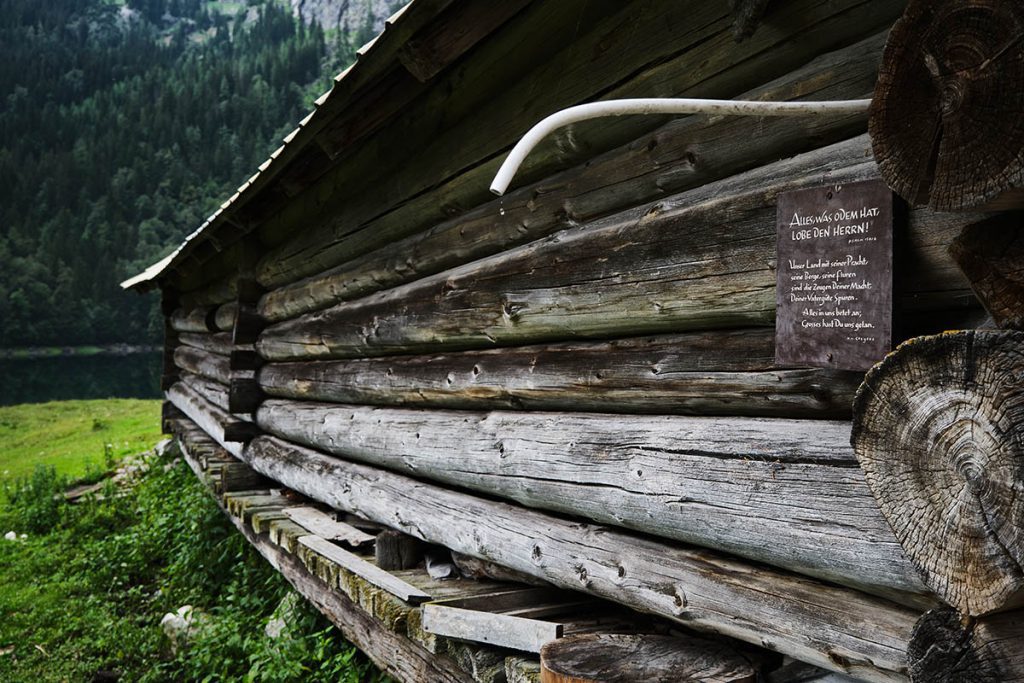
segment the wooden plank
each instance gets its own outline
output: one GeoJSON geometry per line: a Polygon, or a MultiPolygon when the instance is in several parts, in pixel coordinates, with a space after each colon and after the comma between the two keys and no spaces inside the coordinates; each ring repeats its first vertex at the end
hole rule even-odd
{"type": "Polygon", "coordinates": [[[404,601],[416,603],[431,599],[430,595],[380,569],[367,561],[315,535],[307,535],[297,539],[300,544],[318,553],[346,570],[355,574],[404,601]]]}
{"type": "MultiPolygon", "coordinates": [[[[647,201],[686,190],[865,131],[865,116],[759,118],[694,116],[674,120],[641,137],[565,171],[526,186],[453,217],[444,217],[398,242],[385,238],[420,222],[431,210],[415,199],[409,209],[403,207],[370,222],[365,232],[384,245],[361,255],[358,232],[338,243],[343,264],[269,292],[260,301],[260,313],[274,322],[429,275],[540,238],[569,227],[647,201]],[[758,145],[746,144],[752,136],[757,136],[758,145]]],[[[742,99],[848,99],[871,96],[885,33],[820,57],[795,72],[743,94],[742,99]]],[[[485,187],[490,179],[471,173],[465,182],[485,187]]],[[[435,192],[450,197],[452,188],[435,192]]],[[[601,125],[618,125],[605,119],[601,125]]]]}
{"type": "Polygon", "coordinates": [[[906,646],[919,612],[854,591],[762,566],[748,564],[708,551],[701,551],[461,493],[368,466],[348,462],[270,437],[261,437],[248,444],[244,458],[258,471],[333,508],[346,510],[464,553],[486,558],[568,589],[577,590],[683,623],[689,628],[727,635],[870,681],[906,681],[906,646]]]}
{"type": "MultiPolygon", "coordinates": [[[[269,288],[338,263],[337,240],[392,207],[489,159],[519,138],[535,122],[552,111],[597,97],[696,95],[731,97],[769,78],[794,69],[816,54],[849,44],[883,29],[899,14],[900,2],[847,0],[825,4],[810,0],[791,2],[777,10],[779,31],[761,32],[739,46],[733,44],[728,9],[724,5],[693,1],[668,4],[652,0],[630,4],[558,2],[536,3],[502,27],[497,39],[486,42],[464,68],[442,80],[392,123],[347,155],[345,162],[260,228],[261,240],[271,244],[286,236],[294,239],[267,255],[260,267],[259,280],[269,288]],[[533,48],[525,54],[516,48],[526,39],[533,48]],[[473,125],[452,125],[470,115],[473,125]],[[575,40],[564,41],[568,30],[575,40]]],[[[591,127],[582,145],[577,137],[562,135],[542,149],[521,172],[523,179],[537,178],[593,154],[591,127]]],[[[657,125],[658,119],[641,120],[602,149],[618,146],[657,125]]],[[[486,197],[485,184],[476,191],[486,197]]]]}
{"type": "Polygon", "coordinates": [[[816,369],[781,369],[774,366],[774,332],[769,328],[745,329],[621,339],[608,342],[575,342],[426,355],[267,364],[257,376],[264,393],[281,398],[373,405],[467,409],[514,409],[838,418],[849,417],[856,389],[863,373],[816,369]]]}
{"type": "MultiPolygon", "coordinates": [[[[781,192],[820,185],[823,176],[841,184],[878,177],[866,135],[702,187],[703,201],[694,203],[693,192],[636,208],[421,280],[267,327],[257,341],[257,351],[269,361],[353,357],[493,347],[583,338],[601,338],[729,327],[772,325],[775,313],[775,196],[781,192]]],[[[947,273],[952,277],[938,294],[929,281],[932,276],[912,271],[896,286],[896,303],[901,309],[932,310],[961,305],[951,290],[961,292],[968,306],[977,306],[967,283],[955,265],[947,273]]],[[[933,316],[933,325],[942,325],[941,317],[933,316]]],[[[921,229],[912,217],[910,230],[921,229]]]]}
{"type": "Polygon", "coordinates": [[[422,608],[423,612],[422,623],[426,631],[447,637],[468,640],[521,651],[538,653],[544,644],[562,636],[562,624],[534,619],[453,607],[443,604],[426,603],[422,608]]]}
{"type": "Polygon", "coordinates": [[[337,541],[345,543],[351,546],[359,546],[374,542],[374,537],[347,524],[335,520],[328,515],[315,508],[307,506],[287,507],[281,512],[294,522],[306,528],[313,534],[330,541],[337,541]]]}
{"type": "Polygon", "coordinates": [[[547,509],[720,550],[918,604],[927,591],[878,508],[850,445],[850,423],[829,421],[567,413],[430,411],[272,400],[262,405],[256,419],[261,428],[282,438],[348,458],[547,509]]]}

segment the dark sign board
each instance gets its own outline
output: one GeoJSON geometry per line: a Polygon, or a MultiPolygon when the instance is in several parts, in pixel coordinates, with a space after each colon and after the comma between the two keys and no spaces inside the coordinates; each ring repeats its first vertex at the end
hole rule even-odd
{"type": "Polygon", "coordinates": [[[890,350],[892,310],[892,248],[893,194],[884,182],[874,180],[841,185],[828,185],[778,195],[776,364],[787,367],[808,366],[856,370],[868,369],[890,350]]]}

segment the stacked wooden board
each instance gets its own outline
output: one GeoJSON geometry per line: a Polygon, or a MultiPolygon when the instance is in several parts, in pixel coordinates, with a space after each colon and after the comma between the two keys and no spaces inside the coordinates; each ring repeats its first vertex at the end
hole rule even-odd
{"type": "MultiPolygon", "coordinates": [[[[989,669],[969,680],[1018,680],[1017,650],[998,647],[1020,628],[1024,511],[1019,510],[1020,337],[995,329],[937,336],[900,348],[875,374],[775,365],[776,203],[781,192],[885,177],[866,116],[803,119],[625,118],[568,128],[531,156],[513,192],[497,200],[485,188],[503,153],[536,119],[563,106],[609,97],[689,95],[778,99],[849,99],[870,96],[901,2],[796,0],[753,11],[749,3],[633,3],[536,0],[509,4],[417,1],[386,31],[257,180],[159,274],[168,327],[164,384],[169,402],[242,463],[222,463],[217,476],[224,491],[253,478],[506,570],[871,681],[944,680],[962,648],[989,669]]],[[[897,341],[957,328],[1010,327],[1020,320],[1019,221],[1000,204],[953,213],[926,203],[899,207],[894,232],[894,330],[897,341]]],[[[907,20],[923,21],[916,1],[907,20]]],[[[328,548],[310,540],[301,552],[328,548]]]]}

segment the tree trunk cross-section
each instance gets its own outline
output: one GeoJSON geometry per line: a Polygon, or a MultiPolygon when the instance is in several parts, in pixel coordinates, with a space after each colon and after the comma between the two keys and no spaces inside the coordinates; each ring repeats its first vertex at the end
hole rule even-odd
{"type": "Polygon", "coordinates": [[[1003,331],[967,331],[920,338],[903,344],[868,374],[855,400],[852,442],[870,487],[882,511],[910,559],[918,568],[926,584],[950,605],[966,615],[981,615],[1020,604],[1024,596],[1024,487],[1024,333],[1003,331]]]}
{"type": "Polygon", "coordinates": [[[913,204],[927,203],[936,209],[953,210],[985,205],[1003,207],[1018,204],[1024,197],[1024,120],[1019,113],[1024,110],[1024,4],[1003,0],[914,0],[893,28],[885,49],[868,125],[881,174],[896,192],[913,204]]]}
{"type": "Polygon", "coordinates": [[[599,634],[568,637],[550,642],[541,649],[541,683],[634,683],[640,681],[648,683],[755,683],[756,671],[749,661],[727,644],[700,639],[668,636],[599,634]]]}

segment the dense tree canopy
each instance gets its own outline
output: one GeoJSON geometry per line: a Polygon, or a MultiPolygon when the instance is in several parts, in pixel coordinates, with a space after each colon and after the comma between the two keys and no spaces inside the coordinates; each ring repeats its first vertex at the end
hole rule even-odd
{"type": "Polygon", "coordinates": [[[47,345],[154,341],[159,339],[155,298],[122,293],[116,284],[166,254],[259,165],[305,114],[327,83],[325,78],[352,55],[345,30],[328,42],[321,27],[295,19],[286,6],[267,0],[212,2],[208,0],[3,0],[0,13],[0,346],[47,345]]]}

